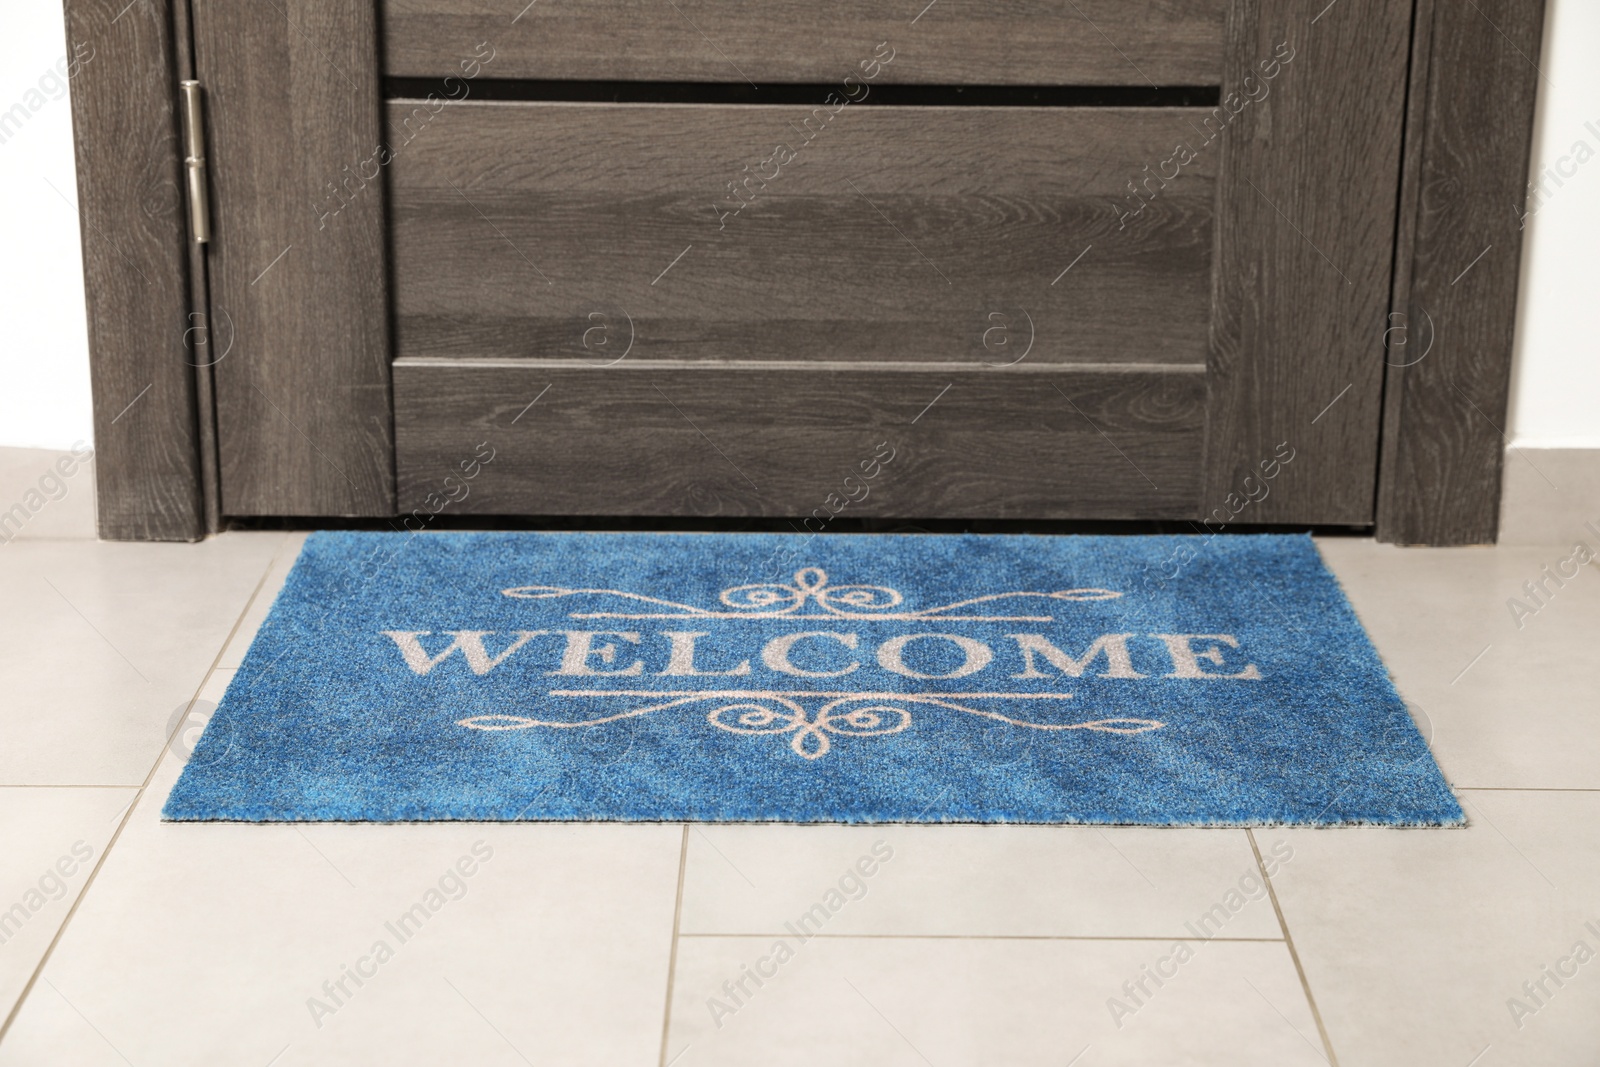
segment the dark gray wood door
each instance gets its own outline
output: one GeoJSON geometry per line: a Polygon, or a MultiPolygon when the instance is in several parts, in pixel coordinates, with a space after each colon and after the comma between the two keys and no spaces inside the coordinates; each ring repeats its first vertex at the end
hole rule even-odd
{"type": "Polygon", "coordinates": [[[523,514],[1133,518],[1369,524],[1372,520],[1411,0],[1345,0],[1330,7],[1287,0],[1084,0],[1071,4],[793,2],[530,5],[519,12],[446,0],[390,0],[381,8],[195,0],[197,64],[210,92],[215,199],[212,310],[238,324],[237,352],[216,366],[224,510],[231,514],[523,514]]]}

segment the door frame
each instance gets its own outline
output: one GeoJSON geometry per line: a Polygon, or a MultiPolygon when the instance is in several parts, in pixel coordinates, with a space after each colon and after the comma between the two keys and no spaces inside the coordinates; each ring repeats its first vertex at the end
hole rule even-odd
{"type": "MultiPolygon", "coordinates": [[[[1543,33],[1544,0],[1482,0],[1470,5],[1414,0],[1404,137],[1381,422],[1374,531],[1380,541],[1441,545],[1495,541],[1521,257],[1522,219],[1543,33]],[[1497,91],[1486,98],[1476,90],[1491,79],[1497,91]]],[[[110,540],[196,540],[219,529],[222,521],[210,363],[212,343],[228,345],[225,323],[210,331],[205,257],[190,239],[177,83],[194,71],[189,0],[64,0],[69,51],[82,59],[72,90],[95,427],[100,537],[110,540]]]]}

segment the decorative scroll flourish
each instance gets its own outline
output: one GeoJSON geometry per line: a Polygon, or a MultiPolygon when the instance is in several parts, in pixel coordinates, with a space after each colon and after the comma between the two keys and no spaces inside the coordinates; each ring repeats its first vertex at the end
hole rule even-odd
{"type": "Polygon", "coordinates": [[[622,590],[534,585],[505,589],[502,595],[524,599],[552,599],[584,595],[617,597],[670,609],[664,612],[572,612],[570,618],[664,619],[681,618],[822,618],[868,620],[1036,621],[1054,621],[1050,615],[1010,615],[954,614],[955,610],[992,602],[1022,598],[1036,598],[1065,601],[1089,601],[1119,598],[1122,593],[1094,587],[1047,592],[1019,591],[990,594],[943,605],[915,610],[892,611],[905,600],[898,590],[885,586],[855,585],[829,586],[826,571],[812,566],[795,572],[793,585],[760,582],[723,589],[718,600],[727,610],[701,607],[622,590]]]}
{"type": "Polygon", "coordinates": [[[674,708],[708,703],[713,705],[705,717],[712,726],[731,733],[750,735],[790,735],[789,748],[807,760],[817,760],[831,751],[831,737],[876,737],[902,732],[912,725],[910,706],[936,707],[1002,722],[1020,728],[1050,732],[1080,730],[1127,735],[1139,734],[1162,728],[1165,724],[1153,720],[1121,717],[1062,724],[1032,722],[968,705],[974,700],[1065,700],[1071,693],[964,693],[824,692],[752,690],[725,690],[682,692],[639,690],[557,690],[548,694],[553,697],[582,698],[667,698],[601,717],[569,722],[539,720],[520,716],[493,714],[461,719],[457,725],[481,731],[502,731],[535,728],[569,729],[590,728],[674,708]],[[805,700],[822,701],[813,713],[806,710],[805,700]]]}

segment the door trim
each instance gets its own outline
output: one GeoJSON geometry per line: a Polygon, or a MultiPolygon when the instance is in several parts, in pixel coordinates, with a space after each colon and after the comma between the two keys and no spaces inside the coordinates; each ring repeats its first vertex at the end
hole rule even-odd
{"type": "Polygon", "coordinates": [[[1523,232],[1517,208],[1525,202],[1543,31],[1544,0],[1477,0],[1467,4],[1418,0],[1414,24],[1407,130],[1391,313],[1388,349],[1375,533],[1379,541],[1435,545],[1493,543],[1497,535],[1523,232]]]}
{"type": "MultiPolygon", "coordinates": [[[[1407,109],[1408,118],[1391,310],[1412,344],[1423,342],[1418,325],[1433,322],[1440,348],[1414,363],[1392,355],[1386,373],[1375,524],[1379,540],[1426,544],[1492,542],[1496,533],[1522,234],[1514,205],[1522,202],[1529,158],[1544,0],[1482,0],[1475,6],[1416,0],[1407,109]],[[1480,94],[1485,62],[1499,74],[1493,95],[1480,94]],[[1481,339],[1471,349],[1450,349],[1451,336],[1481,339]],[[1490,250],[1465,278],[1459,273],[1486,244],[1490,250]],[[1500,152],[1463,151],[1488,143],[1500,152]]],[[[95,420],[100,535],[113,540],[195,540],[214,527],[207,517],[210,398],[210,377],[194,358],[196,297],[205,291],[188,242],[176,100],[188,40],[186,3],[156,0],[126,8],[117,0],[65,0],[69,54],[93,56],[74,76],[72,96],[95,420]]]]}
{"type": "Polygon", "coordinates": [[[68,53],[78,61],[71,92],[93,402],[99,534],[107,540],[197,540],[206,533],[196,377],[185,343],[191,321],[190,264],[176,107],[178,70],[172,0],[152,0],[126,8],[119,0],[65,0],[68,53]]]}

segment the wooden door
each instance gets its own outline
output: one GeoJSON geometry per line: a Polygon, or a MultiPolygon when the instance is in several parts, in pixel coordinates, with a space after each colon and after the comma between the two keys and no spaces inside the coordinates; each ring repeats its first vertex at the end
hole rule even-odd
{"type": "Polygon", "coordinates": [[[484,0],[390,0],[380,8],[194,0],[197,63],[209,91],[214,177],[213,314],[236,323],[238,352],[215,367],[224,505],[227,514],[571,514],[1125,518],[1369,524],[1372,519],[1411,0],[1084,0],[1071,4],[678,1],[657,6],[614,0],[503,11],[484,0]]]}

